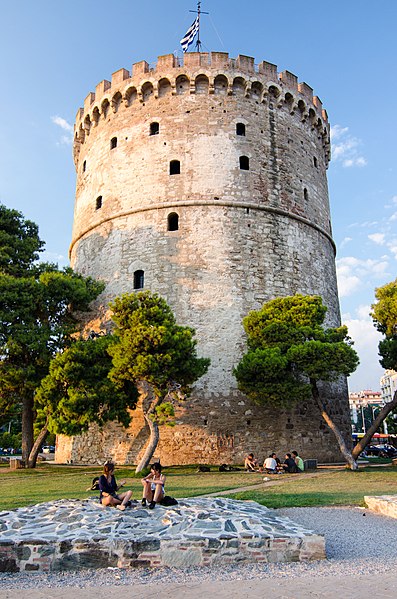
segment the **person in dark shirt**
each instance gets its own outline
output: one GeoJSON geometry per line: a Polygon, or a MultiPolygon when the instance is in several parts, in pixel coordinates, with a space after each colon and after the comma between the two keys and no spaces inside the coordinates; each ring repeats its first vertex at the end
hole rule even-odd
{"type": "Polygon", "coordinates": [[[292,458],[291,453],[287,453],[285,457],[285,460],[283,466],[285,472],[290,473],[296,473],[299,471],[294,459],[292,458]]]}
{"type": "Polygon", "coordinates": [[[99,479],[98,484],[100,491],[100,503],[105,506],[114,506],[122,511],[124,511],[128,502],[132,496],[132,492],[130,490],[120,494],[117,493],[120,488],[126,483],[123,480],[118,486],[114,474],[114,464],[111,462],[106,462],[104,466],[104,470],[99,479]]]}

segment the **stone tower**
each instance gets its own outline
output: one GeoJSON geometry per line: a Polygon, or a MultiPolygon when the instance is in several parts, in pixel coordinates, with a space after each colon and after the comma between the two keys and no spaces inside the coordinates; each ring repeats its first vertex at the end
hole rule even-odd
{"type": "MultiPolygon", "coordinates": [[[[165,463],[216,463],[241,461],[248,449],[262,456],[275,449],[281,453],[295,448],[305,456],[327,461],[340,457],[337,445],[315,406],[299,405],[289,412],[254,407],[238,390],[232,372],[246,347],[241,318],[274,297],[296,294],[320,294],[328,307],[327,324],[334,326],[340,323],[335,266],[335,246],[332,238],[326,172],[330,156],[329,126],[326,113],[312,89],[287,70],[279,74],[275,65],[263,61],[258,66],[250,56],[229,57],[227,53],[185,53],[182,61],[171,54],[159,57],[155,67],[143,61],[114,73],[111,82],[104,80],[89,94],[76,117],[74,151],[77,181],[73,236],[70,252],[72,266],[79,272],[99,278],[107,283],[99,303],[103,307],[116,295],[136,289],[149,289],[162,295],[174,310],[178,323],[195,327],[199,355],[212,358],[209,372],[198,382],[186,407],[178,413],[178,427],[163,429],[157,455],[165,463]]],[[[92,462],[112,455],[119,463],[136,461],[148,435],[138,411],[128,432],[111,424],[102,432],[94,427],[86,436],[58,439],[57,461],[92,462]]],[[[350,429],[346,385],[344,380],[327,391],[332,399],[331,413],[346,434],[350,429]]]]}

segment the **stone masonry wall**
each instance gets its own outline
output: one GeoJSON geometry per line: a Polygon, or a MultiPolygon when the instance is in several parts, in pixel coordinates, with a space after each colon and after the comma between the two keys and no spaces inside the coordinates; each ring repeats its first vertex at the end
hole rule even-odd
{"type": "MultiPolygon", "coordinates": [[[[306,84],[298,84],[295,76],[287,72],[278,75],[275,66],[263,62],[256,71],[252,60],[244,56],[234,60],[223,54],[199,55],[192,53],[181,67],[172,55],[160,58],[155,70],[149,71],[145,62],[134,65],[132,76],[125,69],[115,73],[110,87],[103,81],[78,114],[76,125],[75,156],[77,175],[75,214],[71,256],[73,268],[106,281],[106,288],[97,305],[105,309],[109,300],[121,293],[134,291],[134,272],[144,270],[144,286],[166,298],[176,314],[178,322],[196,328],[199,355],[211,357],[211,369],[196,385],[193,395],[178,414],[179,424],[174,430],[164,428],[158,452],[164,464],[175,463],[239,461],[249,449],[266,456],[267,451],[296,449],[306,456],[328,461],[339,457],[338,450],[315,405],[298,406],[288,413],[255,407],[238,391],[232,371],[246,347],[241,318],[274,297],[297,293],[321,295],[328,308],[328,324],[337,325],[340,321],[326,176],[329,153],[329,126],[320,102],[306,84]],[[168,216],[174,212],[179,216],[178,230],[168,231],[168,216]],[[170,161],[180,161],[180,174],[170,174],[170,161]],[[240,169],[240,157],[248,158],[248,170],[240,169]],[[158,133],[150,135],[153,122],[158,124],[158,133]],[[238,134],[237,125],[245,125],[245,135],[238,134]]],[[[92,462],[113,456],[119,462],[136,462],[148,433],[137,411],[129,431],[115,430],[116,424],[69,441],[58,438],[56,461],[92,462]]],[[[331,410],[345,433],[350,431],[346,383],[341,381],[326,391],[332,400],[331,410]]]]}

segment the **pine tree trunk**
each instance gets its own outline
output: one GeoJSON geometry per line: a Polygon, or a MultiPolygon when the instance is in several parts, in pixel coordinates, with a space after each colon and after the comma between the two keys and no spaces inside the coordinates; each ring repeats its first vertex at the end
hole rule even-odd
{"type": "Polygon", "coordinates": [[[149,441],[144,454],[138,465],[137,464],[136,473],[138,473],[148,467],[157,447],[159,440],[159,428],[157,423],[152,420],[146,415],[144,415],[145,420],[149,427],[150,431],[150,436],[149,441]]]}
{"type": "Polygon", "coordinates": [[[156,408],[161,402],[162,398],[154,392],[153,387],[146,382],[142,381],[139,386],[140,393],[145,394],[142,404],[142,408],[145,420],[150,430],[150,435],[148,443],[143,456],[137,466],[136,473],[140,472],[144,469],[148,467],[157,447],[159,440],[159,428],[157,423],[154,418],[156,412],[156,408]]]}
{"type": "Polygon", "coordinates": [[[34,443],[33,424],[34,419],[33,408],[34,401],[33,398],[33,393],[29,393],[24,396],[22,400],[22,458],[27,468],[28,467],[29,457],[32,448],[34,443]]]}
{"type": "Polygon", "coordinates": [[[44,426],[40,432],[35,442],[34,443],[29,455],[28,462],[28,468],[36,468],[37,459],[40,449],[46,438],[49,432],[47,426],[44,426]]]}
{"type": "Polygon", "coordinates": [[[349,465],[351,470],[358,470],[358,465],[356,459],[352,454],[353,453],[349,450],[340,430],[329,415],[323,402],[320,396],[317,385],[315,380],[311,379],[310,382],[312,390],[312,395],[318,406],[320,410],[322,418],[323,418],[336,437],[340,450],[343,456],[346,460],[349,465]]]}

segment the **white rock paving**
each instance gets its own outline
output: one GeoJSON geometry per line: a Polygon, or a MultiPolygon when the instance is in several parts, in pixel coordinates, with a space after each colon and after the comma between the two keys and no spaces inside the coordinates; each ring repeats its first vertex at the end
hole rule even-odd
{"type": "Polygon", "coordinates": [[[0,512],[0,570],[6,571],[66,569],[87,567],[154,566],[163,565],[181,567],[236,561],[254,561],[283,562],[325,558],[325,542],[323,537],[257,503],[220,498],[180,499],[177,506],[166,508],[158,505],[153,511],[136,504],[123,512],[110,508],[104,508],[95,500],[60,500],[14,510],[0,512]]]}

